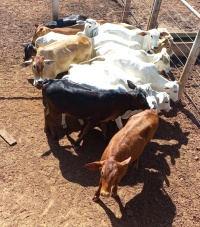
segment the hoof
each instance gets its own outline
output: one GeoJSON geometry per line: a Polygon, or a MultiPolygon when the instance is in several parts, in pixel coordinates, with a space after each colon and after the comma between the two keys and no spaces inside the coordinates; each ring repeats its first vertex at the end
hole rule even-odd
{"type": "Polygon", "coordinates": [[[75,142],[71,145],[73,146],[75,150],[79,150],[80,148],[80,144],[75,142]]]}
{"type": "Polygon", "coordinates": [[[100,197],[94,196],[92,200],[94,202],[98,202],[99,198],[100,197]]]}
{"type": "Polygon", "coordinates": [[[67,125],[62,125],[63,130],[64,129],[67,129],[67,125]]]}
{"type": "Polygon", "coordinates": [[[117,193],[112,193],[111,197],[112,196],[114,198],[118,197],[117,196],[117,193]]]}

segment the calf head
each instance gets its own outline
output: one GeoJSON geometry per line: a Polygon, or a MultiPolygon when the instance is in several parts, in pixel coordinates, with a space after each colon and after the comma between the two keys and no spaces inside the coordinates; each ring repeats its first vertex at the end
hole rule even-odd
{"type": "Polygon", "coordinates": [[[46,60],[45,61],[44,56],[32,56],[31,60],[23,62],[20,66],[25,67],[30,66],[28,65],[32,65],[32,70],[35,78],[34,79],[33,85],[37,87],[38,88],[40,88],[44,78],[43,77],[43,72],[45,68],[46,63],[48,65],[49,65],[55,62],[56,61],[50,60],[46,60]]]}
{"type": "Polygon", "coordinates": [[[96,198],[93,199],[97,200],[99,196],[100,195],[101,195],[105,197],[114,196],[114,198],[117,194],[117,187],[121,179],[125,174],[127,170],[129,164],[131,160],[131,157],[129,157],[129,158],[121,162],[119,162],[113,159],[109,159],[102,161],[97,161],[90,163],[86,164],[85,167],[90,170],[97,170],[99,169],[101,173],[100,179],[100,183],[98,191],[96,192],[99,192],[95,194],[96,198]]]}
{"type": "Polygon", "coordinates": [[[159,72],[165,71],[166,73],[170,72],[171,68],[170,70],[170,57],[167,52],[167,49],[166,48],[162,48],[160,55],[159,53],[160,57],[153,63],[155,64],[158,71],[159,72]]]}
{"type": "Polygon", "coordinates": [[[97,29],[97,28],[101,25],[94,20],[92,19],[86,19],[85,26],[83,33],[84,35],[89,37],[90,38],[91,38],[97,35],[96,33],[95,33],[97,29]]]}
{"type": "Polygon", "coordinates": [[[158,107],[156,98],[153,96],[148,95],[146,99],[150,108],[151,109],[156,110],[154,111],[158,112],[158,107]]]}
{"type": "Polygon", "coordinates": [[[158,106],[159,110],[163,110],[167,112],[169,112],[171,110],[170,103],[170,99],[169,95],[165,92],[160,92],[156,95],[158,102],[158,106]]]}
{"type": "Polygon", "coordinates": [[[153,51],[155,51],[155,53],[157,53],[162,52],[160,51],[164,48],[166,48],[166,50],[169,56],[172,56],[173,54],[172,46],[173,42],[173,38],[169,37],[163,37],[159,39],[158,42],[158,49],[153,51]]]}
{"type": "Polygon", "coordinates": [[[128,86],[128,87],[133,90],[130,90],[129,93],[132,97],[133,100],[132,105],[132,109],[130,110],[143,109],[141,110],[150,109],[150,107],[148,103],[146,98],[147,96],[147,92],[141,88],[139,88],[135,85],[129,80],[127,80],[128,86]]]}
{"type": "Polygon", "coordinates": [[[171,100],[172,99],[173,102],[177,102],[178,100],[179,85],[177,81],[169,81],[171,82],[167,82],[164,86],[164,89],[169,96],[171,100]]]}
{"type": "Polygon", "coordinates": [[[24,47],[24,52],[25,56],[24,57],[24,61],[27,61],[31,59],[31,57],[36,55],[37,51],[35,47],[32,43],[25,43],[21,45],[24,47]]]}
{"type": "Polygon", "coordinates": [[[35,24],[35,29],[36,27],[34,35],[32,39],[32,43],[35,43],[36,39],[39,37],[43,36],[51,31],[50,28],[44,26],[40,24],[35,24]]]}
{"type": "Polygon", "coordinates": [[[144,31],[140,32],[139,35],[143,36],[147,36],[146,38],[146,42],[150,45],[149,47],[149,51],[151,49],[157,49],[158,47],[158,41],[160,37],[167,35],[169,35],[169,33],[165,32],[160,32],[159,30],[155,29],[150,29],[152,30],[144,31]]]}

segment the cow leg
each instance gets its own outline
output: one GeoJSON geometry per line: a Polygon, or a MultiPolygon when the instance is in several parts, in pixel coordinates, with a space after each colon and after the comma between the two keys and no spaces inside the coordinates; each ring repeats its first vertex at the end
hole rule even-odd
{"type": "Polygon", "coordinates": [[[55,130],[54,124],[55,122],[55,118],[53,118],[49,115],[47,115],[46,118],[48,126],[48,128],[49,128],[53,138],[56,139],[58,138],[57,134],[55,130]]]}
{"type": "Polygon", "coordinates": [[[111,195],[112,197],[116,197],[117,196],[117,192],[119,181],[120,183],[121,177],[120,179],[116,179],[116,180],[111,190],[111,195]]]}
{"type": "Polygon", "coordinates": [[[105,142],[108,142],[107,133],[107,126],[105,122],[104,123],[102,122],[101,121],[100,125],[103,135],[105,142]]]}
{"type": "Polygon", "coordinates": [[[62,114],[62,119],[61,124],[64,130],[65,129],[67,128],[66,121],[66,114],[62,114]]]}
{"type": "Polygon", "coordinates": [[[88,120],[85,126],[80,134],[78,139],[75,141],[75,145],[79,145],[79,144],[87,133],[97,124],[97,121],[95,120],[90,121],[92,120],[88,120]]]}
{"type": "Polygon", "coordinates": [[[120,115],[119,117],[115,119],[116,124],[119,130],[124,127],[123,126],[122,120],[120,115]]]}
{"type": "Polygon", "coordinates": [[[44,127],[44,131],[46,134],[49,130],[48,121],[48,117],[47,117],[49,113],[48,107],[45,107],[44,110],[44,119],[45,123],[44,127]]]}
{"type": "Polygon", "coordinates": [[[138,169],[139,162],[139,158],[135,160],[133,164],[134,164],[133,167],[134,169],[138,169]]]}
{"type": "Polygon", "coordinates": [[[118,184],[115,184],[112,189],[111,197],[112,195],[112,197],[116,197],[117,195],[118,184]]]}
{"type": "Polygon", "coordinates": [[[101,192],[102,183],[100,179],[98,190],[96,191],[94,196],[92,200],[95,202],[97,202],[100,196],[100,190],[101,192]]]}
{"type": "Polygon", "coordinates": [[[80,125],[84,125],[84,121],[82,119],[78,119],[78,120],[80,124],[80,125]]]}
{"type": "Polygon", "coordinates": [[[54,125],[56,118],[56,114],[55,116],[51,116],[51,114],[49,112],[49,108],[47,107],[45,107],[44,112],[45,125],[44,128],[45,133],[48,133],[50,129],[50,131],[54,139],[57,139],[57,135],[55,130],[54,125]]]}

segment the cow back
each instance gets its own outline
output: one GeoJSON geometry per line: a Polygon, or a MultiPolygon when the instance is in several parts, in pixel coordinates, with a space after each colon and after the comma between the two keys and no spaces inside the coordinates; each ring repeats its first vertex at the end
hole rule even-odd
{"type": "Polygon", "coordinates": [[[114,136],[105,150],[102,156],[101,160],[105,160],[110,158],[113,157],[116,161],[120,162],[130,157],[131,157],[131,162],[132,162],[138,159],[147,143],[151,140],[158,126],[158,114],[153,110],[145,110],[135,115],[131,116],[125,126],[117,133],[114,136]]]}

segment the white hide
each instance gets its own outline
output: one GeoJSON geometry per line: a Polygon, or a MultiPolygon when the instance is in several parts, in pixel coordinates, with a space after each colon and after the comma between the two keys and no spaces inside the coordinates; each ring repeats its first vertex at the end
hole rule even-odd
{"type": "Polygon", "coordinates": [[[141,50],[142,48],[140,44],[136,41],[129,41],[122,38],[118,36],[113,34],[109,34],[105,33],[106,34],[99,34],[99,35],[92,38],[91,39],[92,42],[94,47],[94,50],[96,50],[102,47],[106,44],[108,45],[111,44],[119,44],[123,47],[129,47],[130,49],[137,50],[141,50]]]}
{"type": "Polygon", "coordinates": [[[158,112],[162,110],[167,111],[165,112],[169,112],[171,109],[170,103],[170,99],[169,95],[165,92],[157,92],[153,90],[152,91],[152,95],[156,98],[158,107],[158,112]]]}
{"type": "Polygon", "coordinates": [[[107,23],[101,25],[97,23],[96,22],[95,20],[91,19],[87,19],[85,23],[85,27],[83,32],[81,33],[91,38],[92,37],[96,36],[103,33],[113,34],[125,39],[127,41],[135,41],[139,42],[143,50],[149,51],[150,50],[156,48],[158,48],[158,40],[160,36],[165,35],[166,35],[166,32],[162,33],[158,30],[156,29],[152,29],[148,31],[144,31],[139,29],[131,30],[128,29],[122,26],[117,24],[107,23]]]}
{"type": "Polygon", "coordinates": [[[153,89],[160,92],[166,92],[174,102],[178,101],[178,97],[179,85],[177,81],[170,81],[165,78],[159,74],[157,69],[155,65],[152,63],[147,63],[142,61],[138,58],[136,58],[130,55],[121,53],[123,54],[114,54],[107,57],[104,62],[107,65],[114,65],[125,72],[126,74],[126,79],[135,81],[133,80],[136,78],[141,80],[143,84],[150,83],[151,83],[152,90],[153,89]]]}
{"type": "Polygon", "coordinates": [[[58,33],[52,32],[50,32],[48,33],[43,36],[37,38],[35,42],[35,47],[37,48],[48,45],[54,42],[66,39],[69,36],[67,35],[66,35],[58,33]]]}
{"type": "Polygon", "coordinates": [[[101,56],[106,58],[106,56],[114,54],[119,54],[123,53],[124,54],[128,54],[132,56],[136,57],[145,62],[150,62],[155,64],[158,71],[160,72],[165,71],[167,74],[170,70],[170,57],[167,53],[165,48],[162,49],[161,53],[153,54],[148,54],[146,51],[142,50],[134,50],[130,48],[116,43],[108,42],[94,49],[96,53],[96,56],[101,56]]]}

